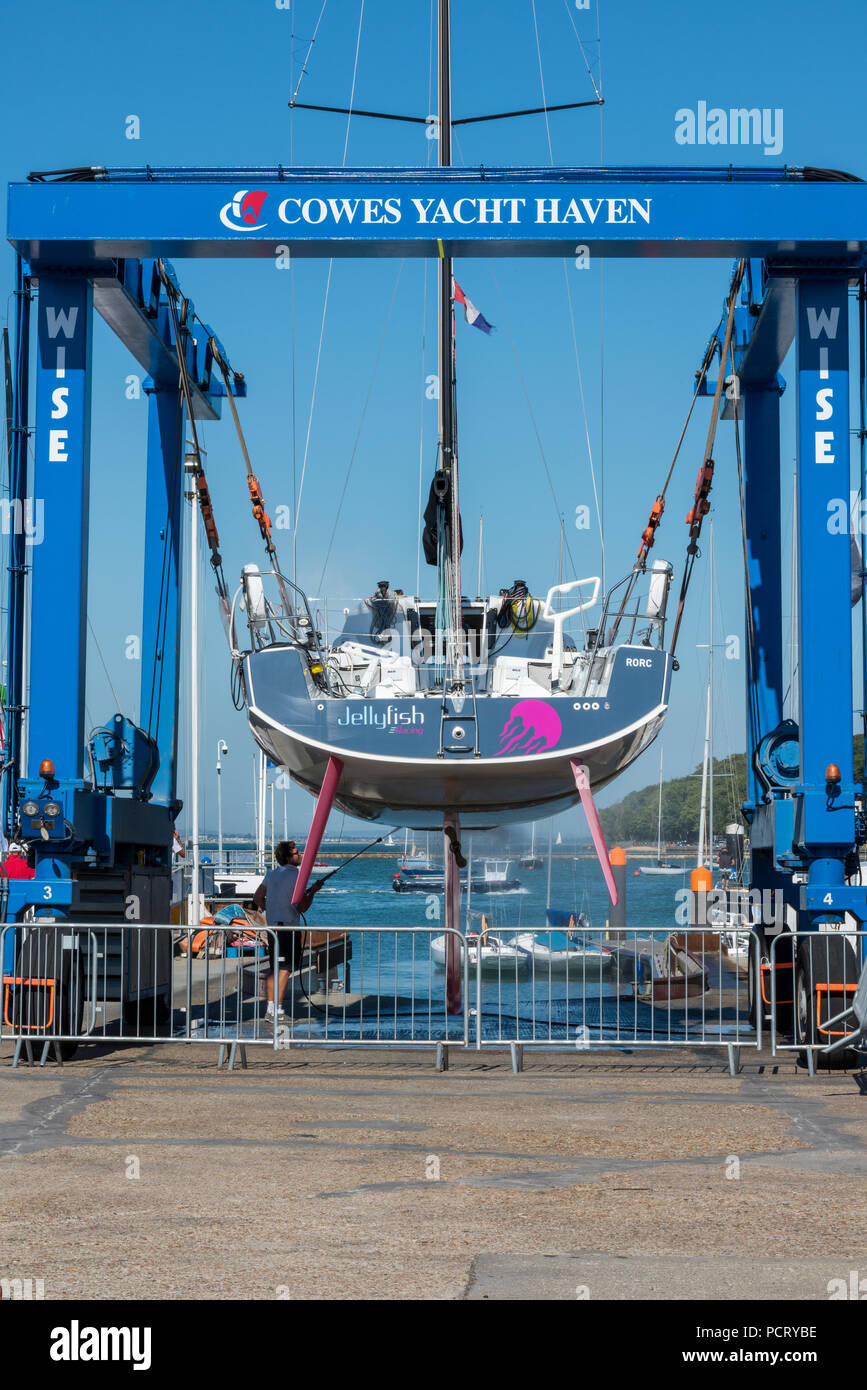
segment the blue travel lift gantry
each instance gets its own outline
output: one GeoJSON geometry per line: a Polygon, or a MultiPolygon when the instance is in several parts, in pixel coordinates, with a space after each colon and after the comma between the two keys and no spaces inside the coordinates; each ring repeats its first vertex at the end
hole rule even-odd
{"type": "MultiPolygon", "coordinates": [[[[850,536],[828,520],[850,496],[849,397],[849,295],[856,286],[863,300],[867,245],[867,184],[835,171],[810,168],[300,169],[277,167],[219,169],[85,169],[9,185],[8,236],[19,257],[15,496],[26,497],[28,276],[40,281],[35,426],[36,488],[45,501],[45,543],[33,552],[27,750],[22,749],[24,547],[13,553],[9,667],[10,770],[7,775],[6,828],[34,840],[35,821],[22,814],[24,803],[37,803],[43,824],[49,796],[64,809],[56,824],[89,852],[76,861],[59,839],[37,845],[38,878],[9,892],[8,917],[49,904],[55,919],[93,910],[81,897],[114,878],[113,845],[124,845],[115,920],[121,920],[121,894],[141,864],[162,882],[152,893],[153,921],[167,902],[169,832],[174,808],[174,720],[165,714],[158,730],[157,800],[122,796],[133,775],[102,794],[82,774],[82,713],[90,308],[109,292],[123,312],[105,315],[132,344],[148,317],[126,289],[126,277],[147,276],[145,257],[253,257],[285,265],[289,256],[702,257],[746,260],[732,346],[743,429],[743,513],[748,551],[746,692],[752,887],[774,889],[800,932],[867,916],[867,888],[847,883],[857,856],[853,734],[850,536]],[[797,379],[798,725],[783,720],[783,578],[781,570],[780,422],[781,363],[794,340],[797,379]],[[72,598],[69,628],[57,636],[56,598],[60,586],[72,598]],[[57,382],[64,386],[61,445],[57,443],[57,382]],[[56,773],[46,785],[38,767],[49,755],[56,773]]],[[[184,444],[176,415],[177,365],[151,397],[144,669],[163,660],[163,700],[174,710],[178,671],[156,603],[160,529],[175,498],[167,480],[184,444]]],[[[801,1026],[801,1041],[820,1041],[810,1003],[817,994],[813,952],[802,949],[777,956],[778,974],[798,984],[778,989],[780,1027],[801,1026]],[[796,992],[807,1008],[792,1009],[796,992]]],[[[177,558],[175,554],[170,622],[177,622],[177,558]]],[[[855,978],[840,952],[835,968],[855,978]]]]}
{"type": "MultiPolygon", "coordinates": [[[[17,524],[30,498],[41,499],[44,519],[41,544],[30,546],[20,523],[10,527],[7,747],[3,786],[4,825],[34,850],[35,879],[2,879],[3,920],[100,924],[169,922],[173,827],[181,806],[176,785],[183,518],[190,408],[194,419],[219,419],[225,379],[213,352],[227,359],[213,332],[196,317],[168,262],[124,258],[94,267],[43,268],[18,258],[10,513],[17,524]],[[142,592],[140,728],[119,711],[98,731],[85,730],[89,467],[92,331],[95,308],[147,373],[148,427],[142,592]],[[35,424],[30,426],[30,335],[34,305],[36,317],[35,424]],[[183,354],[189,393],[182,392],[179,354],[183,354]]],[[[54,1006],[67,1025],[73,1020],[64,993],[75,997],[78,1018],[85,980],[98,968],[101,996],[118,999],[130,1015],[147,999],[148,1020],[167,1021],[171,1004],[171,942],[168,933],[122,937],[121,931],[46,936],[40,945],[37,928],[27,952],[39,958],[39,978],[52,976],[54,1006]]],[[[21,950],[21,933],[7,932],[2,974],[9,978],[21,950]]],[[[246,394],[245,380],[234,373],[233,393],[246,394]]]]}

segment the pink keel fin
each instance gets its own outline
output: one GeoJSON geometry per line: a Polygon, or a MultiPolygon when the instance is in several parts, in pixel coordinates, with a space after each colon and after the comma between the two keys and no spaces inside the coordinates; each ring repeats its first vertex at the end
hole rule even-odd
{"type": "Polygon", "coordinates": [[[594,846],[601,866],[612,904],[618,903],[618,896],[601,825],[592,794],[585,765],[570,760],[576,784],[589,827],[594,846]]]}
{"type": "Polygon", "coordinates": [[[307,839],[292,898],[293,905],[297,905],[306,890],[320,847],[330,812],[332,808],[343,766],[343,762],[339,758],[330,757],[320,791],[317,797],[311,828],[307,839]]]}

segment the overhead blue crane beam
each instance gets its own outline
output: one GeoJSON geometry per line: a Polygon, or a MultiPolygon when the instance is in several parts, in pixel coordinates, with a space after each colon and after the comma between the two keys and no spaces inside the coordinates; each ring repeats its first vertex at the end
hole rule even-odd
{"type": "Polygon", "coordinates": [[[592,255],[608,256],[730,257],[736,255],[791,258],[816,256],[862,267],[867,251],[867,184],[840,176],[820,177],[822,171],[756,168],[395,169],[102,169],[86,180],[10,184],[7,225],[10,242],[33,264],[96,267],[118,257],[274,257],[281,245],[297,256],[439,255],[558,256],[573,254],[576,243],[589,245],[592,255]]]}
{"type": "MultiPolygon", "coordinates": [[[[178,390],[179,370],[171,323],[156,260],[141,261],[134,258],[119,259],[111,268],[92,276],[93,306],[148,374],[155,389],[178,390]]],[[[221,398],[226,392],[215,365],[209,340],[201,347],[192,331],[184,340],[194,416],[198,419],[217,420],[221,413],[221,398]]],[[[246,396],[246,382],[236,373],[233,385],[235,395],[246,396]]],[[[171,282],[179,289],[171,264],[165,261],[164,269],[171,282]]],[[[192,328],[194,311],[191,301],[186,301],[192,328]]],[[[205,335],[213,336],[207,325],[201,325],[205,335]]]]}

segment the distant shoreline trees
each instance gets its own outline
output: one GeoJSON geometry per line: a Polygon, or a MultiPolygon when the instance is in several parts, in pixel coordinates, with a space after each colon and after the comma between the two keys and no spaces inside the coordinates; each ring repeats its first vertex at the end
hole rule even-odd
{"type": "MultiPolygon", "coordinates": [[[[608,844],[635,842],[644,844],[655,843],[657,834],[658,782],[629,794],[613,806],[600,811],[600,818],[608,844]]],[[[662,844],[669,842],[697,843],[701,795],[701,763],[691,775],[663,782],[662,803],[662,844]]],[[[714,829],[716,835],[722,835],[726,824],[735,821],[745,824],[741,806],[747,795],[745,754],[737,753],[714,761],[714,829]]],[[[862,782],[864,774],[864,755],[863,734],[854,738],[855,782],[862,782]]]]}

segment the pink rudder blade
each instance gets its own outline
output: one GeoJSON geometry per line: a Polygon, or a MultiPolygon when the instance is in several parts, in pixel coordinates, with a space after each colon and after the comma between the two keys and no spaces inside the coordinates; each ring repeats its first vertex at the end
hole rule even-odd
{"type": "Polygon", "coordinates": [[[330,812],[332,808],[344,763],[333,755],[329,760],[320,791],[317,797],[311,828],[307,838],[292,898],[293,905],[297,905],[306,890],[320,847],[330,812]]]}
{"type": "Polygon", "coordinates": [[[604,836],[590,786],[589,779],[585,765],[569,760],[589,827],[594,846],[601,866],[612,904],[618,903],[618,896],[604,836]]]}

